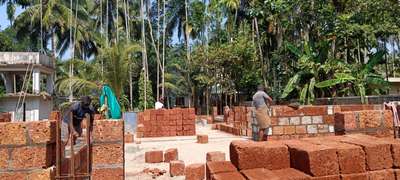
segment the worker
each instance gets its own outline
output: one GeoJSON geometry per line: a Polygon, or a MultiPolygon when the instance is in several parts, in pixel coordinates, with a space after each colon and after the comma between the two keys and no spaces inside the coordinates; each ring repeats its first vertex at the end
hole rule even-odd
{"type": "Polygon", "coordinates": [[[93,108],[91,105],[91,98],[88,96],[85,96],[81,97],[80,101],[74,103],[64,112],[63,123],[64,124],[68,126],[68,132],[73,134],[74,138],[73,141],[75,145],[76,138],[82,136],[82,129],[81,124],[82,120],[86,117],[87,113],[90,117],[90,125],[88,125],[88,126],[91,132],[93,128],[94,112],[93,108]],[[70,115],[73,115],[71,119],[70,115]],[[70,128],[73,127],[73,129],[70,128]],[[72,118],[72,122],[71,121],[72,118]]]}
{"type": "Polygon", "coordinates": [[[259,85],[257,88],[257,92],[253,95],[253,105],[255,108],[255,114],[257,122],[259,129],[258,135],[259,139],[259,141],[267,141],[268,139],[268,130],[270,126],[271,122],[269,115],[269,110],[266,101],[267,101],[272,104],[272,98],[263,90],[265,89],[263,85],[259,85]]]}
{"type": "Polygon", "coordinates": [[[163,105],[164,101],[164,99],[165,98],[161,97],[159,99],[155,104],[155,109],[158,110],[156,109],[160,109],[164,108],[164,103],[163,105]]]}

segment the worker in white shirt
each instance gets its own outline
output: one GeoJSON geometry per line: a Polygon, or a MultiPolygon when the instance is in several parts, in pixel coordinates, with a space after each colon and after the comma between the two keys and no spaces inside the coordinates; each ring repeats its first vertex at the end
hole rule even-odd
{"type": "Polygon", "coordinates": [[[159,98],[159,100],[155,103],[155,107],[156,111],[157,109],[161,109],[164,108],[164,103],[163,105],[164,101],[164,98],[163,97],[159,98]]]}

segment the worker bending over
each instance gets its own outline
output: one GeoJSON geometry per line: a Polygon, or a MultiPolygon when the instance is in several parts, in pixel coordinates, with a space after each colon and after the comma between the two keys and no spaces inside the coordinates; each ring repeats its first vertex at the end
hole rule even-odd
{"type": "Polygon", "coordinates": [[[82,120],[86,117],[87,113],[90,117],[90,125],[86,125],[88,126],[91,132],[93,128],[94,112],[93,108],[91,105],[91,98],[88,96],[83,96],[80,101],[73,103],[64,113],[63,122],[64,126],[68,126],[68,131],[69,133],[73,133],[74,137],[74,144],[77,137],[82,135],[82,129],[81,124],[82,120]],[[70,115],[73,115],[71,119],[70,115]],[[69,128],[73,126],[73,129],[69,128]],[[72,118],[72,122],[71,121],[72,118]]]}

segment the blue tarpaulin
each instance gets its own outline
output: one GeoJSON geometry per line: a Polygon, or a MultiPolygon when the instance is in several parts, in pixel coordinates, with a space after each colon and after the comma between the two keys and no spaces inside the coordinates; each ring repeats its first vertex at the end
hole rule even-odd
{"type": "Polygon", "coordinates": [[[104,85],[102,88],[102,93],[100,97],[100,104],[102,107],[105,102],[105,97],[107,97],[107,99],[108,113],[107,111],[108,118],[113,119],[120,119],[121,117],[121,108],[115,95],[111,88],[107,85],[104,85]]]}

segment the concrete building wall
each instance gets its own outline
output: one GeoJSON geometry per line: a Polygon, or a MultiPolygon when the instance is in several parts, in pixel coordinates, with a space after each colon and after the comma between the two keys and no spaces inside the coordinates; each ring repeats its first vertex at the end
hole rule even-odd
{"type": "MultiPolygon", "coordinates": [[[[48,119],[50,113],[53,108],[53,104],[51,98],[46,100],[42,98],[44,97],[38,96],[33,96],[29,97],[26,97],[25,101],[26,103],[26,121],[36,121],[44,119],[48,119]]],[[[16,121],[15,110],[16,106],[18,102],[18,98],[19,97],[16,96],[12,97],[6,97],[0,98],[0,110],[6,112],[10,112],[12,115],[12,121],[16,121]]]]}

